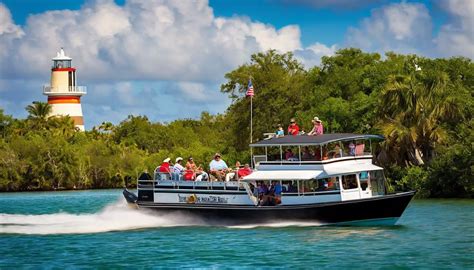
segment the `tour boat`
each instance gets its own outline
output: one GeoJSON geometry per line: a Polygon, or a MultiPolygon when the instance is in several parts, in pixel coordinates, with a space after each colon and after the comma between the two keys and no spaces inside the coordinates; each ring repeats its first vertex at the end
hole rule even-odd
{"type": "Polygon", "coordinates": [[[198,217],[212,223],[239,224],[253,224],[279,222],[316,222],[320,224],[394,225],[401,216],[414,195],[414,191],[387,194],[383,168],[373,164],[372,142],[384,139],[379,135],[339,134],[312,136],[295,136],[271,137],[255,143],[251,144],[254,171],[241,179],[226,182],[210,181],[174,181],[166,174],[155,173],[153,180],[137,180],[137,194],[125,189],[123,193],[128,203],[140,209],[152,209],[167,213],[176,212],[198,217]],[[275,196],[259,194],[258,190],[263,186],[280,185],[281,193],[275,196]]]}

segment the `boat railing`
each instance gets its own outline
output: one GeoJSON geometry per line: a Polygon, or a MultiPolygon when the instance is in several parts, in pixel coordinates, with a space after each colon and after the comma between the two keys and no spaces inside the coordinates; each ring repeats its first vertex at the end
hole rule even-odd
{"type": "Polygon", "coordinates": [[[372,154],[368,152],[364,152],[363,154],[355,155],[343,155],[336,157],[324,159],[302,159],[294,158],[286,160],[275,160],[261,159],[263,158],[257,159],[254,158],[255,166],[262,165],[310,165],[332,163],[336,161],[341,161],[359,159],[363,159],[372,158],[372,154]]]}
{"type": "Polygon", "coordinates": [[[239,181],[220,182],[214,181],[179,181],[171,180],[171,178],[163,180],[159,178],[152,180],[143,180],[139,179],[137,180],[138,184],[137,185],[138,189],[177,189],[210,190],[228,190],[247,191],[245,187],[247,183],[239,181]]]}

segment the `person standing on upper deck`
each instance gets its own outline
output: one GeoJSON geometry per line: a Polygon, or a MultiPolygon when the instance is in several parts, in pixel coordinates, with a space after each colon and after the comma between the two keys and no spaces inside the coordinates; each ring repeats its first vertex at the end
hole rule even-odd
{"type": "Polygon", "coordinates": [[[291,118],[290,121],[290,125],[288,127],[288,135],[299,135],[299,131],[300,129],[299,127],[296,123],[295,119],[293,118],[291,118]]]}
{"type": "Polygon", "coordinates": [[[218,181],[223,181],[221,180],[225,179],[225,176],[228,170],[228,167],[225,161],[221,159],[221,155],[218,153],[216,153],[213,160],[211,161],[209,165],[211,174],[215,176],[216,177],[218,181]]]}
{"type": "Polygon", "coordinates": [[[309,135],[313,135],[315,136],[324,134],[323,133],[323,126],[322,122],[318,117],[314,117],[312,121],[313,125],[313,129],[307,134],[309,135]]]}

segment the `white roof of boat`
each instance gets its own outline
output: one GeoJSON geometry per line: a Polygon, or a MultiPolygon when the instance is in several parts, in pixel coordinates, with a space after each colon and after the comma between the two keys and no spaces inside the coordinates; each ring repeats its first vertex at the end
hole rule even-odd
{"type": "Polygon", "coordinates": [[[361,164],[356,164],[348,166],[349,165],[342,166],[338,164],[324,166],[324,173],[321,177],[336,175],[353,173],[357,172],[366,171],[383,170],[384,169],[380,167],[369,163],[361,164]]]}
{"type": "Polygon", "coordinates": [[[271,171],[255,171],[249,175],[244,177],[243,181],[274,180],[304,180],[313,179],[320,175],[324,171],[318,170],[273,170],[271,171]]]}

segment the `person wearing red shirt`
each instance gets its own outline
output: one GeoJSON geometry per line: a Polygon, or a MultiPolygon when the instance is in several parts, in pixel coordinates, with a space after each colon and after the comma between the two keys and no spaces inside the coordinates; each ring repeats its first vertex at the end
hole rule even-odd
{"type": "Polygon", "coordinates": [[[170,158],[166,158],[160,166],[159,168],[159,172],[165,173],[169,173],[171,172],[170,165],[170,158]]]}
{"type": "Polygon", "coordinates": [[[238,169],[237,174],[239,179],[241,179],[245,176],[250,175],[252,173],[252,169],[250,168],[249,164],[245,164],[244,168],[242,168],[238,169]]]}
{"type": "Polygon", "coordinates": [[[288,127],[288,135],[298,135],[299,133],[299,127],[296,123],[295,119],[293,117],[290,121],[290,125],[288,127]]]}

